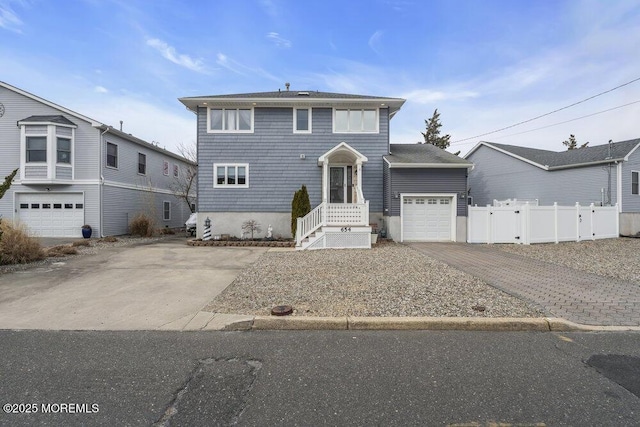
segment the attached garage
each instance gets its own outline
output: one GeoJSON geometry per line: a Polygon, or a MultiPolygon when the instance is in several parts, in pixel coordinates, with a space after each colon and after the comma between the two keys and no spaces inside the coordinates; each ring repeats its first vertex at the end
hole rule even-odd
{"type": "Polygon", "coordinates": [[[401,215],[402,241],[450,241],[455,240],[456,196],[434,195],[426,195],[402,195],[401,215]]]}
{"type": "Polygon", "coordinates": [[[43,237],[82,237],[81,227],[84,223],[84,193],[48,193],[17,193],[15,197],[16,219],[27,226],[32,235],[43,237]]]}

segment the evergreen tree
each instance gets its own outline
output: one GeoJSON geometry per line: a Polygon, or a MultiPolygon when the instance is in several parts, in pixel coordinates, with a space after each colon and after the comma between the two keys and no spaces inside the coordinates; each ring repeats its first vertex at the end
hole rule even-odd
{"type": "Polygon", "coordinates": [[[292,203],[291,224],[291,228],[292,236],[295,237],[297,228],[297,218],[303,217],[308,214],[311,210],[310,200],[306,186],[302,185],[301,189],[296,191],[293,198],[292,203]]]}
{"type": "Polygon", "coordinates": [[[442,149],[448,148],[450,144],[450,134],[440,135],[442,125],[440,121],[440,115],[437,109],[435,109],[433,115],[430,119],[425,120],[425,124],[426,128],[425,132],[421,132],[424,138],[424,143],[434,145],[442,149]]]}

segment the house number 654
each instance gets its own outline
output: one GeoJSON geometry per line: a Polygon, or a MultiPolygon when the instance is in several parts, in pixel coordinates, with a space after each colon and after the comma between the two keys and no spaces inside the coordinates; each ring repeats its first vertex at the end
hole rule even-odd
{"type": "Polygon", "coordinates": [[[351,227],[343,227],[342,229],[341,227],[341,232],[351,232],[351,227]]]}

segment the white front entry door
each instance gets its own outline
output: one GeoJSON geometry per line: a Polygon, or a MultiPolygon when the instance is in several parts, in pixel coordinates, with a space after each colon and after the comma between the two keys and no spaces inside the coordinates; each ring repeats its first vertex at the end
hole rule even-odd
{"type": "Polygon", "coordinates": [[[81,227],[84,223],[84,198],[82,193],[18,193],[16,197],[16,219],[27,226],[31,235],[43,237],[82,237],[81,227]]]}
{"type": "Polygon", "coordinates": [[[424,196],[420,197],[403,197],[402,214],[403,241],[452,241],[452,227],[453,207],[451,197],[435,197],[424,196]]]}
{"type": "Polygon", "coordinates": [[[352,203],[353,198],[352,191],[352,185],[353,181],[352,176],[353,170],[353,166],[330,166],[329,171],[329,203],[352,203]]]}

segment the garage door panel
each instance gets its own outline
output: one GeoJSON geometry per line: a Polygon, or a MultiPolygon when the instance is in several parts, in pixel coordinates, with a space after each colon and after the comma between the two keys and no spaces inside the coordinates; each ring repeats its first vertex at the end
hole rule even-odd
{"type": "Polygon", "coordinates": [[[451,232],[453,211],[453,205],[450,198],[446,197],[408,197],[404,198],[403,203],[402,221],[403,225],[403,239],[410,241],[448,241],[452,240],[451,232]]]}
{"type": "Polygon", "coordinates": [[[81,227],[84,223],[84,198],[82,193],[20,193],[16,195],[17,219],[28,227],[29,231],[32,235],[44,237],[81,237],[81,227]]]}

